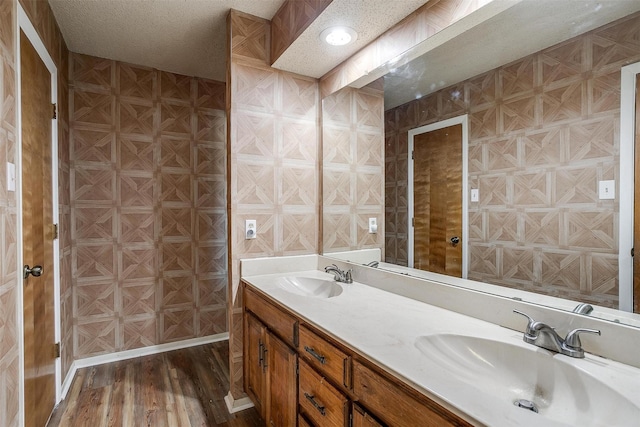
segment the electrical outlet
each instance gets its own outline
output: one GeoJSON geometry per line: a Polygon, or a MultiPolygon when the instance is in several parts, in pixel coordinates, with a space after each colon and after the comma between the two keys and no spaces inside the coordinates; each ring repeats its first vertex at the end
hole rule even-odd
{"type": "Polygon", "coordinates": [[[377,218],[369,218],[369,233],[372,234],[376,234],[377,232],[377,218]]]}
{"type": "Polygon", "coordinates": [[[255,239],[257,236],[257,227],[256,220],[246,220],[245,223],[245,239],[255,239]]]}

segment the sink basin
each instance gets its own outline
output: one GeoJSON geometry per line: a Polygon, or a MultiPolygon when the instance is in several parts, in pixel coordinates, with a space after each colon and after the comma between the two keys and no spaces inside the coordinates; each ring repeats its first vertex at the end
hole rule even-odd
{"type": "Polygon", "coordinates": [[[465,386],[474,387],[483,395],[516,405],[518,401],[526,407],[531,403],[536,407],[537,414],[521,406],[516,410],[528,411],[527,416],[539,416],[542,426],[545,419],[570,425],[591,426],[628,426],[630,421],[637,422],[640,416],[640,408],[615,390],[578,366],[582,364],[588,365],[590,361],[583,359],[570,359],[527,344],[514,343],[470,336],[451,334],[436,334],[418,337],[414,345],[429,361],[429,368],[441,369],[450,377],[463,382],[465,386]]]}
{"type": "Polygon", "coordinates": [[[344,289],[337,282],[330,280],[307,277],[283,277],[277,280],[277,284],[278,288],[294,294],[308,297],[321,298],[330,298],[335,297],[341,294],[344,289]]]}

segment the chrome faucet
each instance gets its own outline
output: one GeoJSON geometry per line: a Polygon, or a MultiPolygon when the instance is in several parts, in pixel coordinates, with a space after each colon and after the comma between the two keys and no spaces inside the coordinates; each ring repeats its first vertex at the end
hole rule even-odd
{"type": "Polygon", "coordinates": [[[349,283],[353,283],[352,274],[352,270],[350,269],[346,271],[342,270],[334,264],[331,265],[324,268],[325,272],[334,274],[334,280],[338,282],[349,283]]]}
{"type": "Polygon", "coordinates": [[[600,330],[580,328],[574,330],[568,333],[565,339],[562,339],[552,327],[542,322],[536,321],[528,315],[517,310],[512,310],[516,313],[525,316],[528,320],[528,324],[524,333],[523,340],[528,343],[554,352],[559,353],[576,358],[584,358],[584,351],[582,348],[579,334],[584,333],[593,333],[601,336],[600,330]]]}
{"type": "Polygon", "coordinates": [[[574,313],[588,315],[593,311],[593,307],[589,304],[585,303],[580,303],[571,311],[574,313]]]}

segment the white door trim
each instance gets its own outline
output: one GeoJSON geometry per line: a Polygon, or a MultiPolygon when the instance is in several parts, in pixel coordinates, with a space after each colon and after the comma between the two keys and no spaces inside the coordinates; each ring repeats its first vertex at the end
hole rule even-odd
{"type": "MultiPolygon", "coordinates": [[[[51,75],[51,102],[57,104],[58,95],[57,78],[58,74],[56,65],[20,3],[16,1],[17,5],[16,46],[17,105],[16,154],[17,159],[16,172],[17,233],[17,252],[18,308],[19,370],[19,424],[24,425],[25,398],[24,393],[24,328],[22,316],[24,304],[22,269],[24,264],[22,256],[23,252],[22,241],[22,179],[22,145],[21,82],[21,72],[20,31],[23,31],[48,69],[51,75]]],[[[57,119],[52,119],[52,138],[51,142],[52,156],[52,190],[53,220],[55,224],[59,224],[58,163],[58,130],[57,119]]],[[[56,342],[61,342],[60,293],[59,238],[53,241],[54,295],[54,326],[56,342]]],[[[55,403],[60,402],[61,390],[61,358],[57,358],[55,362],[55,403]]]]}
{"type": "Polygon", "coordinates": [[[634,157],[635,117],[636,74],[640,74],[640,62],[622,67],[621,72],[621,94],[620,117],[620,163],[619,224],[618,230],[619,234],[619,309],[633,313],[633,259],[630,252],[633,247],[633,234],[639,230],[634,230],[634,157]]]}
{"type": "Polygon", "coordinates": [[[414,168],[412,156],[414,145],[414,136],[459,124],[462,125],[462,234],[462,278],[467,278],[469,263],[468,238],[468,198],[469,194],[468,183],[468,115],[462,115],[453,118],[428,125],[412,129],[408,133],[408,224],[407,228],[408,232],[408,266],[413,268],[414,252],[414,233],[412,221],[414,214],[413,180],[414,168]]]}

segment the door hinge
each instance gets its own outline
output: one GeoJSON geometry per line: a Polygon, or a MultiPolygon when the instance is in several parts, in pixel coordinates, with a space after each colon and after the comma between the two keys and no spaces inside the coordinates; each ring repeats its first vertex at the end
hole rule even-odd
{"type": "Polygon", "coordinates": [[[415,218],[411,218],[411,226],[414,227],[415,227],[415,218]]]}
{"type": "Polygon", "coordinates": [[[634,257],[634,247],[633,249],[632,247],[630,252],[632,257],[634,257]]]}
{"type": "Polygon", "coordinates": [[[54,357],[56,358],[60,358],[61,356],[61,346],[59,342],[54,344],[54,357]]]}
{"type": "Polygon", "coordinates": [[[58,224],[53,224],[53,240],[55,240],[59,238],[59,228],[58,224]]]}
{"type": "Polygon", "coordinates": [[[411,159],[414,160],[415,158],[415,151],[412,151],[411,155],[411,159]]]}
{"type": "Polygon", "coordinates": [[[57,119],[57,104],[53,103],[55,104],[52,104],[52,109],[53,117],[51,118],[56,119],[57,119]]]}

